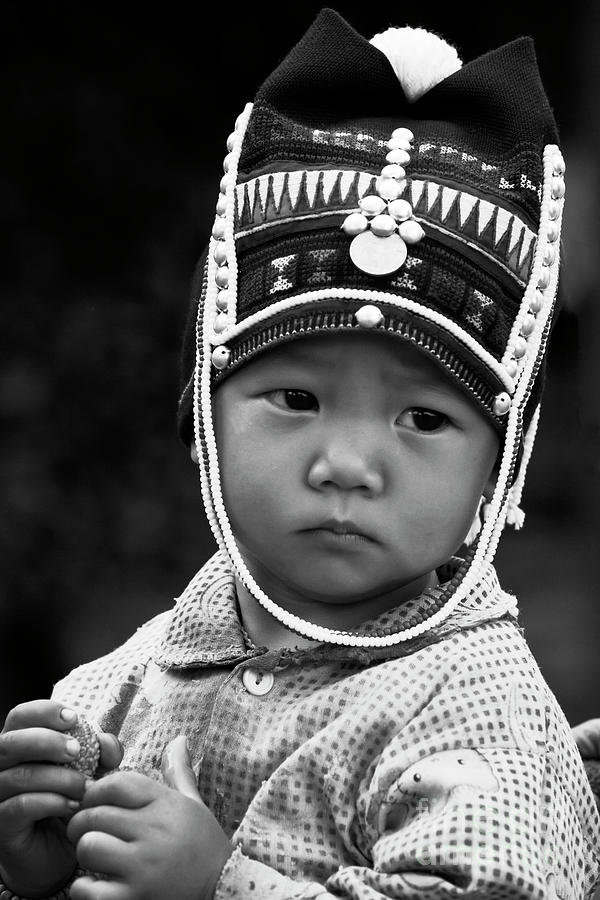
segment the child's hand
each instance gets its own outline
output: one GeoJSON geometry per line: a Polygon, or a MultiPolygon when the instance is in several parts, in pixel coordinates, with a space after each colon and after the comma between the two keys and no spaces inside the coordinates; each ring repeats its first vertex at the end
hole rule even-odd
{"type": "Polygon", "coordinates": [[[572,731],[574,737],[581,755],[583,759],[594,760],[600,760],[600,718],[585,721],[574,727],[572,731]]]}
{"type": "Polygon", "coordinates": [[[232,850],[232,844],[198,794],[184,739],[181,735],[169,745],[163,757],[163,773],[168,786],[160,784],[146,776],[131,772],[116,773],[88,786],[80,811],[70,820],[67,834],[75,846],[80,866],[106,877],[100,882],[91,877],[78,878],[71,887],[71,900],[97,900],[105,896],[111,900],[163,900],[166,896],[181,900],[212,900],[220,873],[232,850]]]}
{"type": "MultiPolygon", "coordinates": [[[[37,700],[17,706],[8,714],[0,738],[0,879],[18,895],[30,896],[49,895],[68,881],[77,865],[74,850],[66,835],[66,822],[78,808],[84,793],[85,779],[80,772],[68,767],[78,756],[78,743],[70,744],[70,736],[62,734],[77,723],[77,714],[52,700],[37,700]]],[[[112,735],[99,735],[101,766],[106,769],[114,768],[120,763],[122,752],[117,740],[112,735]]]]}

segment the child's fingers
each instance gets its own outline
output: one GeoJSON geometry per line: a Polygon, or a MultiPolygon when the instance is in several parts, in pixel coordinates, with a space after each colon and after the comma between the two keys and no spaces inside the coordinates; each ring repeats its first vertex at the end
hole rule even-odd
{"type": "Polygon", "coordinates": [[[5,836],[22,831],[25,826],[49,817],[70,817],[79,807],[79,801],[61,795],[48,792],[41,792],[37,793],[24,793],[10,798],[0,803],[0,834],[5,836]]]}
{"type": "Polygon", "coordinates": [[[116,736],[109,733],[99,732],[97,735],[100,745],[100,758],[99,763],[101,768],[108,771],[117,768],[121,762],[124,752],[122,744],[116,736]]]}
{"type": "Polygon", "coordinates": [[[113,876],[118,879],[127,876],[136,864],[134,852],[131,845],[111,835],[100,832],[85,832],[76,846],[76,855],[80,866],[93,872],[97,872],[109,877],[113,876]]]}
{"type": "Polygon", "coordinates": [[[0,734],[0,770],[4,770],[25,762],[47,761],[60,764],[71,763],[78,756],[80,749],[79,742],[73,738],[50,729],[38,727],[26,727],[18,730],[11,730],[0,734]]]}
{"type": "Polygon", "coordinates": [[[148,777],[134,772],[116,772],[94,782],[88,782],[86,790],[82,803],[82,810],[103,805],[110,805],[130,809],[138,809],[153,801],[158,794],[160,787],[157,783],[148,777]]]}
{"type": "Polygon", "coordinates": [[[52,700],[45,699],[26,702],[14,707],[7,715],[2,733],[37,726],[60,731],[65,730],[73,726],[77,720],[77,713],[66,705],[52,700]]]}
{"type": "Polygon", "coordinates": [[[76,880],[70,887],[69,895],[71,900],[131,900],[132,895],[128,888],[122,883],[111,880],[97,880],[90,876],[84,876],[76,880]]]}
{"type": "Polygon", "coordinates": [[[138,838],[140,834],[140,825],[139,814],[135,811],[113,806],[98,806],[77,812],[70,821],[67,830],[67,835],[70,841],[75,845],[79,842],[83,835],[89,832],[99,832],[107,834],[126,842],[132,841],[138,838]]]}
{"type": "Polygon", "coordinates": [[[20,794],[48,792],[62,795],[75,800],[82,800],[85,788],[85,779],[80,773],[70,768],[40,763],[19,765],[0,772],[0,802],[20,794]]]}
{"type": "Polygon", "coordinates": [[[169,743],[163,754],[161,766],[164,779],[167,785],[187,797],[197,802],[202,802],[199,796],[196,777],[193,769],[185,735],[179,735],[169,743]]]}

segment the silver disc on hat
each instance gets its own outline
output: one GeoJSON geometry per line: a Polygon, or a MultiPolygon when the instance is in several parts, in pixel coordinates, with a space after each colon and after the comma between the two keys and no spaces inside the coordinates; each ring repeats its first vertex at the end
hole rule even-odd
{"type": "Polygon", "coordinates": [[[354,265],[365,273],[382,276],[393,273],[403,265],[407,256],[407,246],[403,239],[396,233],[383,237],[375,234],[369,230],[357,235],[350,244],[350,256],[354,265]]]}

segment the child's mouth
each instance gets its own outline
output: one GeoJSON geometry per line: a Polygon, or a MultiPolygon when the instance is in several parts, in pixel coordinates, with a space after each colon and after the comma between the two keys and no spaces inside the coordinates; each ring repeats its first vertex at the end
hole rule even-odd
{"type": "Polygon", "coordinates": [[[368,544],[373,544],[374,540],[359,529],[353,522],[349,521],[329,520],[314,528],[310,529],[306,529],[306,532],[314,535],[335,545],[342,546],[354,546],[368,544]]]}

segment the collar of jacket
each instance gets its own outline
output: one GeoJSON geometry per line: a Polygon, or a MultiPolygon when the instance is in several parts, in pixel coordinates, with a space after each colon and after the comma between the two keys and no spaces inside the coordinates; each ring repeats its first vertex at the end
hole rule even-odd
{"type": "MultiPolygon", "coordinates": [[[[501,590],[494,570],[491,566],[469,598],[460,604],[449,618],[438,627],[417,638],[384,648],[363,648],[314,643],[314,647],[271,650],[265,647],[247,648],[240,615],[232,566],[226,555],[220,551],[208,560],[176,601],[154,658],[159,667],[178,669],[237,665],[246,661],[254,668],[272,670],[295,665],[346,660],[363,666],[376,661],[409,655],[422,647],[436,642],[456,631],[494,619],[517,616],[516,599],[501,590]]],[[[402,629],[407,618],[418,612],[426,616],[436,599],[438,588],[425,591],[422,595],[363,624],[356,633],[369,634],[380,630],[395,631],[402,629]]],[[[449,578],[460,561],[452,560],[441,575],[449,578]]]]}

